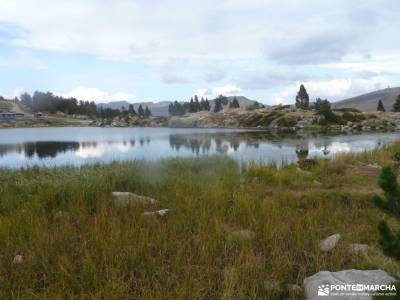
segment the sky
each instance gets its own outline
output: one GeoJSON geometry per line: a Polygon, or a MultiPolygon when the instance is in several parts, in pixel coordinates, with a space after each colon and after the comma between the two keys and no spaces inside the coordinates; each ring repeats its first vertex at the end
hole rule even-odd
{"type": "Polygon", "coordinates": [[[293,103],[300,84],[304,84],[312,99],[319,97],[334,101],[383,88],[400,86],[400,1],[396,0],[219,0],[161,0],[71,0],[65,1],[43,0],[0,0],[0,95],[11,98],[25,92],[50,91],[58,95],[93,101],[97,103],[124,100],[131,102],[177,100],[187,100],[195,94],[210,98],[220,95],[242,95],[266,104],[293,103]]]}

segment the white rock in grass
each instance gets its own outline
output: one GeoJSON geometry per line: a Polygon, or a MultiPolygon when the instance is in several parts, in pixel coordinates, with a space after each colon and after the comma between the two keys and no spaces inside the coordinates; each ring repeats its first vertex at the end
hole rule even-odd
{"type": "Polygon", "coordinates": [[[145,212],[144,211],[143,216],[157,216],[162,217],[166,216],[169,212],[169,209],[162,209],[157,211],[151,212],[145,212]]]}
{"type": "Polygon", "coordinates": [[[356,254],[366,252],[369,248],[369,246],[365,244],[350,244],[348,250],[350,254],[356,254]]]}
{"type": "Polygon", "coordinates": [[[249,230],[238,230],[230,232],[228,238],[232,240],[249,240],[254,238],[255,237],[255,233],[253,231],[249,230]]]}
{"type": "Polygon", "coordinates": [[[306,294],[306,299],[311,300],[316,300],[321,299],[321,295],[323,299],[347,299],[351,300],[362,299],[373,299],[371,295],[366,295],[367,291],[354,289],[347,291],[353,295],[333,296],[332,293],[337,291],[331,291],[331,286],[334,285],[378,285],[389,285],[396,280],[383,270],[358,270],[352,269],[350,270],[344,270],[336,272],[322,271],[304,279],[304,286],[306,294]]]}
{"type": "Polygon", "coordinates": [[[23,261],[23,256],[21,255],[16,255],[14,258],[12,263],[15,264],[21,264],[23,261]]]}
{"type": "Polygon", "coordinates": [[[339,234],[334,234],[321,241],[320,247],[321,251],[327,252],[332,250],[337,244],[341,237],[341,235],[339,234]]]}
{"type": "Polygon", "coordinates": [[[115,204],[119,205],[124,206],[135,204],[140,204],[142,205],[155,204],[159,202],[153,198],[132,193],[128,192],[112,192],[112,200],[115,204]]]}

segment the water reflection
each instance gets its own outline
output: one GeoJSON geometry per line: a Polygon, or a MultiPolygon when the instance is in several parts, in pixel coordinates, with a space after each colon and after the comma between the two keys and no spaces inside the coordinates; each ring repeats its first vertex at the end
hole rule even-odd
{"type": "Polygon", "coordinates": [[[221,130],[162,129],[158,128],[148,129],[136,128],[132,129],[68,128],[59,129],[51,128],[42,128],[33,130],[0,130],[0,167],[21,167],[38,164],[51,165],[79,165],[95,162],[109,162],[117,160],[148,159],[155,159],[179,156],[194,156],[218,154],[227,155],[241,162],[253,161],[266,163],[271,162],[291,162],[317,156],[331,156],[339,153],[353,151],[362,151],[391,143],[399,138],[399,133],[394,133],[359,135],[322,136],[316,135],[296,135],[284,136],[262,131],[221,130]]]}

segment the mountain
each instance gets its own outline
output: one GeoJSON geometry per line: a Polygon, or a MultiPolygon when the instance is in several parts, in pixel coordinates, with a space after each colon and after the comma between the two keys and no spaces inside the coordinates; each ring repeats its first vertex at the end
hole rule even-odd
{"type": "Polygon", "coordinates": [[[388,88],[357,96],[333,103],[331,104],[335,108],[355,108],[361,111],[376,111],[377,109],[378,100],[382,100],[384,107],[386,111],[390,111],[395,101],[400,94],[400,87],[396,87],[394,88],[388,88]]]}
{"type": "MultiPolygon", "coordinates": [[[[140,104],[143,108],[147,105],[154,116],[168,116],[168,107],[171,101],[162,101],[158,102],[144,102],[132,103],[136,112],[140,104]]],[[[126,110],[131,103],[124,101],[115,101],[108,103],[99,103],[97,106],[99,107],[115,109],[121,109],[123,106],[126,110]]],[[[248,106],[254,104],[256,101],[247,98],[243,96],[230,96],[231,97],[227,97],[229,101],[232,101],[234,97],[236,97],[238,101],[240,106],[248,106]]],[[[210,100],[211,107],[215,106],[214,105],[214,100],[210,100]]]]}

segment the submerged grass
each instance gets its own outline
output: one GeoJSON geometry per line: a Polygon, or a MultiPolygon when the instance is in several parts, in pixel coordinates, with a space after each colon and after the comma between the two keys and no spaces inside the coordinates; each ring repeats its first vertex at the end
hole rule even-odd
{"type": "Polygon", "coordinates": [[[257,165],[248,166],[242,181],[240,167],[233,161],[223,157],[214,157],[191,159],[174,159],[151,162],[140,161],[80,167],[40,168],[0,171],[0,299],[64,298],[99,299],[275,299],[297,299],[305,296],[291,290],[288,285],[302,285],[303,279],[321,270],[337,270],[349,268],[383,268],[395,276],[400,276],[400,264],[383,256],[377,246],[377,221],[386,216],[369,202],[371,194],[379,191],[376,183],[379,170],[366,164],[393,164],[392,157],[394,152],[400,149],[400,143],[381,150],[341,156],[331,160],[321,160],[307,172],[299,170],[294,164],[282,167],[257,165]],[[113,191],[129,191],[159,199],[159,204],[145,208],[137,206],[119,207],[112,205],[109,194],[113,191]],[[343,236],[334,252],[324,253],[319,250],[320,240],[333,233],[339,233],[343,236]],[[348,255],[349,243],[364,243],[373,247],[366,255],[348,255]],[[142,212],[169,207],[171,213],[164,219],[142,217],[142,212]],[[251,230],[256,235],[251,239],[231,239],[229,233],[234,230],[251,230]],[[23,263],[13,263],[15,255],[22,255],[23,263]]]}

